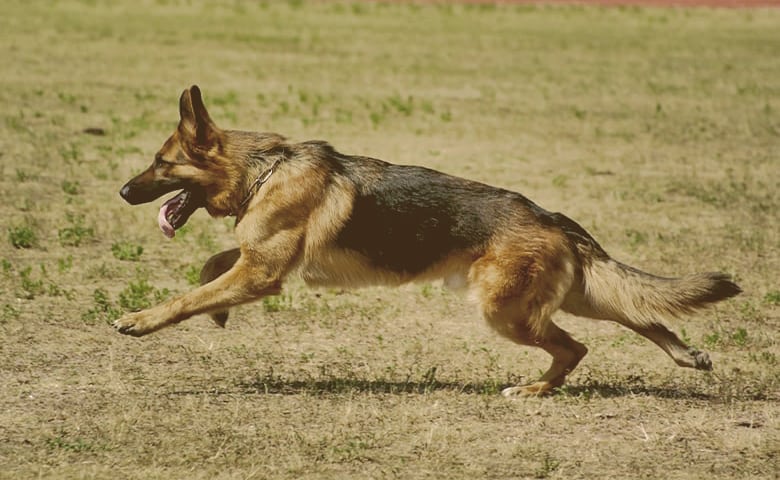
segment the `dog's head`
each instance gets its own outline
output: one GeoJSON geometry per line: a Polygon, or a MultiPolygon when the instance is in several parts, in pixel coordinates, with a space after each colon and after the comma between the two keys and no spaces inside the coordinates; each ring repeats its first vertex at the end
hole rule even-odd
{"type": "Polygon", "coordinates": [[[185,224],[194,211],[201,207],[208,207],[208,197],[215,188],[215,181],[221,176],[217,173],[220,154],[224,141],[224,133],[212,121],[203,103],[200,89],[195,85],[183,92],[180,98],[180,121],[178,127],[156,154],[152,163],[147,169],[126,183],[120,190],[120,195],[129,203],[133,205],[150,202],[171,191],[182,190],[161,206],[158,217],[158,222],[164,234],[170,238],[174,236],[176,230],[185,224]]]}

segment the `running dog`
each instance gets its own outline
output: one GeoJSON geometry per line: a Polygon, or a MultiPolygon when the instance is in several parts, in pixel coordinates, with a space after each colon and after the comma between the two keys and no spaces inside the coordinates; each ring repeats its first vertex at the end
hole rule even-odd
{"type": "Polygon", "coordinates": [[[294,273],[313,286],[397,285],[412,281],[443,279],[446,285],[467,289],[476,300],[483,316],[495,331],[518,344],[541,347],[553,357],[551,367],[534,383],[504,389],[505,396],[545,394],[563,385],[566,378],[588,351],[550,319],[558,308],[578,316],[618,322],[654,342],[679,365],[709,371],[712,367],[708,354],[692,348],[660,322],[662,318],[681,316],[736,295],[742,290],[723,273],[704,273],[675,278],[657,277],[613,260],[582,226],[560,213],[547,212],[521,194],[416,166],[402,166],[367,157],[344,155],[323,141],[291,142],[279,134],[224,130],[215,125],[205,107],[197,85],[180,95],[180,124],[157,153],[151,166],[121,188],[120,195],[132,205],[150,202],[167,193],[182,190],[159,208],[158,224],[168,238],[201,206],[213,217],[235,216],[238,247],[209,258],[201,272],[201,287],[146,310],[125,315],[113,324],[122,335],[142,336],[207,312],[220,327],[226,325],[228,308],[280,293],[286,277],[294,273]]]}

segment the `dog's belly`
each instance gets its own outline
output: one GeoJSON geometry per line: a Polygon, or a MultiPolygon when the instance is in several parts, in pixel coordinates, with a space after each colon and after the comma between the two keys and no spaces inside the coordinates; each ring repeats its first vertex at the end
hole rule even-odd
{"type": "Polygon", "coordinates": [[[396,286],[409,282],[443,280],[444,286],[457,291],[468,289],[468,272],[473,259],[471,255],[452,255],[436,263],[432,267],[421,272],[392,271],[373,264],[369,258],[356,251],[334,247],[326,250],[320,250],[316,256],[312,256],[302,263],[296,272],[309,286],[322,287],[396,286]]]}
{"type": "Polygon", "coordinates": [[[307,258],[299,268],[298,273],[307,285],[323,287],[358,287],[376,285],[398,285],[408,281],[410,276],[401,273],[388,271],[371,265],[367,258],[357,252],[345,249],[334,248],[318,251],[316,255],[307,258]]]}

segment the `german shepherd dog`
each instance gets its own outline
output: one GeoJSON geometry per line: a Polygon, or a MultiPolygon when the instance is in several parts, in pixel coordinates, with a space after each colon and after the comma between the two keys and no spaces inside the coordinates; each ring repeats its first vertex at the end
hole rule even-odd
{"type": "Polygon", "coordinates": [[[344,155],[323,141],[291,142],[279,134],[223,130],[217,127],[206,110],[197,85],[180,95],[180,124],[157,153],[151,166],[123,186],[119,194],[132,205],[150,202],[174,190],[182,191],[162,205],[157,219],[164,234],[170,237],[202,206],[213,217],[235,216],[238,248],[216,254],[202,267],[201,287],[149,309],[123,316],[113,324],[121,334],[141,336],[207,312],[220,327],[226,325],[228,308],[280,293],[286,277],[295,272],[312,286],[397,285],[412,281],[442,279],[447,286],[467,288],[491,327],[515,343],[542,348],[552,356],[551,367],[533,384],[505,388],[505,396],[545,394],[560,386],[585,355],[588,349],[551,321],[552,315],[558,308],[575,315],[618,322],[654,342],[679,365],[709,371],[712,367],[708,354],[692,348],[660,322],[660,318],[680,316],[737,294],[742,290],[723,273],[705,273],[676,278],[661,278],[614,261],[580,225],[562,214],[548,212],[520,194],[416,166],[402,166],[367,157],[344,155]]]}

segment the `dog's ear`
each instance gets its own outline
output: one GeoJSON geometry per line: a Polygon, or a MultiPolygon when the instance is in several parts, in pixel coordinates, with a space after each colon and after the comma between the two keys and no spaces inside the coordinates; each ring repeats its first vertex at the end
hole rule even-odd
{"type": "Polygon", "coordinates": [[[180,117],[179,130],[193,147],[203,150],[210,150],[219,140],[219,129],[212,120],[207,111],[203,102],[200,90],[195,84],[190,89],[184,90],[180,98],[180,117]]]}

